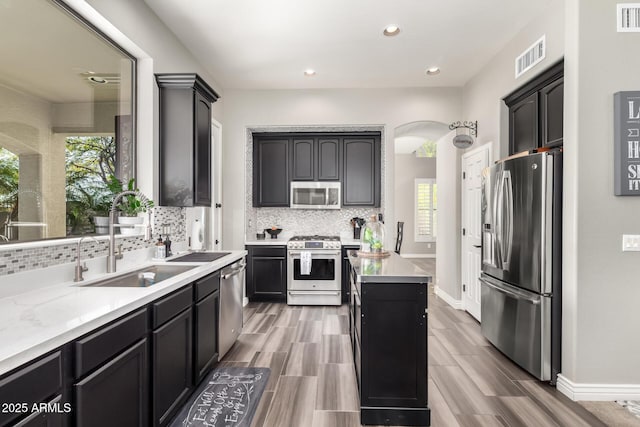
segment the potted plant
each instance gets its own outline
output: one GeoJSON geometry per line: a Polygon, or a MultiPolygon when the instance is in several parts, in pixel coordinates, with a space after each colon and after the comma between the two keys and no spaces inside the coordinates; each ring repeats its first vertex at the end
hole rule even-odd
{"type": "MultiPolygon", "coordinates": [[[[146,212],[147,208],[153,207],[153,202],[150,201],[148,205],[144,203],[136,195],[127,195],[122,197],[116,207],[120,214],[118,224],[127,225],[131,227],[121,227],[120,234],[138,234],[135,225],[144,223],[144,218],[137,215],[140,213],[146,212]]],[[[132,191],[139,191],[135,186],[135,179],[131,178],[127,184],[126,190],[119,179],[112,175],[108,183],[109,190],[115,195],[127,190],[132,191]]]]}

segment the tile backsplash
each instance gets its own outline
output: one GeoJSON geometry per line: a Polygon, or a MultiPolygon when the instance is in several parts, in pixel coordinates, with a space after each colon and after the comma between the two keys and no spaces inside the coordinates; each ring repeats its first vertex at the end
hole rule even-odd
{"type": "Polygon", "coordinates": [[[300,235],[312,235],[316,234],[323,235],[352,236],[353,230],[349,220],[354,217],[360,217],[368,220],[371,214],[381,212],[380,208],[345,208],[337,210],[315,210],[280,208],[261,208],[256,210],[255,225],[256,230],[260,230],[274,226],[281,228],[285,231],[300,235]]]}
{"type": "MultiPolygon", "coordinates": [[[[4,248],[0,245],[0,276],[73,262],[76,257],[77,243],[53,241],[49,242],[43,241],[42,246],[13,249],[9,246],[4,248]]],[[[162,224],[171,226],[171,241],[176,242],[186,241],[185,208],[167,207],[155,207],[152,211],[153,237],[150,241],[145,241],[143,236],[135,236],[118,238],[118,244],[122,244],[122,250],[126,252],[152,246],[160,233],[162,224]]],[[[85,239],[82,244],[82,259],[106,256],[108,251],[108,240],[95,241],[91,239],[85,239]]]]}

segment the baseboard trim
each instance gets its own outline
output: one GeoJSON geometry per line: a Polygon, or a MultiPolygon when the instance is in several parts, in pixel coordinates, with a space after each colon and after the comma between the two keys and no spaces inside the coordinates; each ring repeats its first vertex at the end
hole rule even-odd
{"type": "Polygon", "coordinates": [[[627,400],[640,400],[640,384],[604,384],[576,383],[559,374],[556,385],[557,389],[572,400],[577,401],[604,401],[627,400]]]}
{"type": "Polygon", "coordinates": [[[402,253],[399,255],[403,258],[436,258],[436,254],[412,254],[402,253]]]}
{"type": "Polygon", "coordinates": [[[458,310],[464,310],[463,300],[458,300],[454,298],[437,286],[434,286],[434,288],[435,294],[455,309],[458,310]]]}

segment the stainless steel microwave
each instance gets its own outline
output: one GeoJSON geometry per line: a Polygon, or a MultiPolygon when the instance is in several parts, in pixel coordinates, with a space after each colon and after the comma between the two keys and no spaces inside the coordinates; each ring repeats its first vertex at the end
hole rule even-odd
{"type": "Polygon", "coordinates": [[[291,182],[290,193],[290,207],[300,209],[340,209],[341,205],[341,182],[317,182],[297,181],[291,182]]]}

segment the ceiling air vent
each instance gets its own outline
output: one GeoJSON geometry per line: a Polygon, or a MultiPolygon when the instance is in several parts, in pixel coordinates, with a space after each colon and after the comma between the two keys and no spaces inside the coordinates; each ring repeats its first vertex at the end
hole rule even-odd
{"type": "Polygon", "coordinates": [[[624,3],[620,4],[617,4],[617,32],[640,32],[640,3],[624,3]]]}
{"type": "Polygon", "coordinates": [[[546,46],[545,37],[544,35],[519,56],[515,59],[515,78],[517,79],[523,74],[545,58],[546,46]]]}

